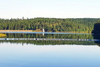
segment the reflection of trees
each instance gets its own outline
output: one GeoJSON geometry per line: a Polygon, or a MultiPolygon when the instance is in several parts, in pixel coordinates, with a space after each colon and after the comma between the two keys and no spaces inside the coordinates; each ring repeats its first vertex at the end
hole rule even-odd
{"type": "Polygon", "coordinates": [[[7,34],[7,38],[59,38],[72,39],[92,39],[93,37],[89,34],[90,35],[86,34],[45,34],[44,36],[41,34],[7,34]]]}
{"type": "Polygon", "coordinates": [[[98,39],[99,40],[94,42],[99,46],[100,46],[100,40],[99,42],[100,38],[100,33],[93,33],[93,37],[94,39],[98,39]]]}
{"type": "Polygon", "coordinates": [[[42,41],[41,39],[40,41],[38,40],[33,41],[35,40],[14,40],[16,41],[12,40],[14,41],[10,40],[5,40],[7,41],[0,41],[0,42],[4,42],[17,43],[23,43],[21,44],[25,43],[28,44],[41,45],[94,45],[96,44],[92,41],[54,41],[46,40],[48,41],[44,40],[42,41]]]}
{"type": "MultiPolygon", "coordinates": [[[[55,38],[59,38],[62,39],[60,38],[64,39],[62,38],[67,39],[92,39],[92,36],[89,34],[90,35],[86,34],[45,34],[44,36],[41,34],[7,34],[7,38],[53,38],[53,39],[55,38]]],[[[13,41],[15,40],[11,41],[2,41],[0,42],[5,42],[18,43],[26,43],[30,44],[43,45],[56,45],[57,44],[58,45],[63,44],[63,45],[67,44],[71,44],[72,46],[72,44],[81,45],[92,45],[95,43],[91,41],[49,41],[51,40],[45,41],[46,40],[42,41],[38,41],[34,40],[36,41],[32,40],[27,40],[23,41],[19,40],[13,41]]]]}

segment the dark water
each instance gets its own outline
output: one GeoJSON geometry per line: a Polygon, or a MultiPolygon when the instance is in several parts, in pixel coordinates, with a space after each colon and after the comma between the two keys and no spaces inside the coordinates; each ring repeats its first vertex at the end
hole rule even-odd
{"type": "Polygon", "coordinates": [[[99,43],[99,39],[95,39],[93,35],[89,34],[45,34],[37,33],[39,34],[31,33],[6,33],[7,36],[5,37],[0,38],[0,67],[100,67],[100,50],[99,43]]]}

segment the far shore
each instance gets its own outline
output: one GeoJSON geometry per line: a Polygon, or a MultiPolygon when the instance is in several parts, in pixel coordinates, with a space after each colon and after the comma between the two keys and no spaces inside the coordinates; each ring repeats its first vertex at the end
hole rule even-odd
{"type": "MultiPolygon", "coordinates": [[[[37,30],[0,30],[0,32],[41,32],[43,31],[37,30]]],[[[63,33],[91,33],[91,30],[90,32],[86,31],[76,32],[78,31],[74,32],[76,31],[70,31],[68,32],[61,32],[63,33]]],[[[60,33],[60,32],[56,32],[59,33],[60,33]]],[[[51,31],[50,30],[50,32],[51,32],[51,31]]]]}
{"type": "Polygon", "coordinates": [[[33,30],[0,30],[0,32],[33,32],[33,30]]]}

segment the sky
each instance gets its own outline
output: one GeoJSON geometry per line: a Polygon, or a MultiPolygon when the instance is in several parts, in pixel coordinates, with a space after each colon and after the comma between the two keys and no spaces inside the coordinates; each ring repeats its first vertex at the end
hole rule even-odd
{"type": "Polygon", "coordinates": [[[100,18],[100,0],[0,0],[0,18],[7,18],[5,19],[12,18],[23,18],[21,17],[28,18],[44,17],[51,18],[100,18]]]}

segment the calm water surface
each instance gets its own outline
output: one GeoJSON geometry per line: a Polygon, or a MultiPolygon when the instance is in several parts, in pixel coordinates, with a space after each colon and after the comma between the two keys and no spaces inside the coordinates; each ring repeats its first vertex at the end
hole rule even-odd
{"type": "MultiPolygon", "coordinates": [[[[100,49],[99,44],[97,44],[93,41],[86,41],[82,42],[76,41],[47,41],[43,40],[45,41],[30,40],[26,41],[28,40],[21,41],[19,40],[13,41],[15,40],[4,40],[2,41],[1,39],[0,44],[0,67],[100,67],[100,49]]],[[[3,38],[20,38],[18,37],[25,38],[60,38],[77,39],[92,39],[94,38],[90,35],[72,35],[74,34],[70,35],[60,35],[62,34],[58,35],[46,35],[36,34],[32,35],[28,34],[7,34],[7,36],[3,38]]]]}

